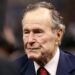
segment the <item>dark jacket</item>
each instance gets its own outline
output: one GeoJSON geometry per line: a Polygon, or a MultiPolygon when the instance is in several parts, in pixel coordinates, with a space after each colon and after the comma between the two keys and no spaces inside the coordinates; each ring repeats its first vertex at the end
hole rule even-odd
{"type": "MultiPolygon", "coordinates": [[[[58,65],[56,75],[75,75],[75,56],[72,55],[72,54],[61,51],[60,52],[60,56],[58,65]]],[[[27,56],[24,56],[16,60],[16,63],[18,67],[19,72],[20,70],[20,75],[36,75],[34,67],[33,61],[27,58],[27,56]]]]}

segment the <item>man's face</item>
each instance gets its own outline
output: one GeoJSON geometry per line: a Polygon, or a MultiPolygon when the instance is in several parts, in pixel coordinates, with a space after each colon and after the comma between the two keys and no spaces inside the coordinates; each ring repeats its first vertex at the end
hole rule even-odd
{"type": "Polygon", "coordinates": [[[51,28],[51,23],[52,25],[51,21],[52,21],[50,13],[51,13],[48,9],[44,8],[39,8],[36,10],[34,10],[30,12],[26,13],[26,14],[23,19],[22,21],[23,27],[23,39],[24,43],[25,51],[29,59],[30,58],[37,60],[41,58],[42,59],[43,58],[47,58],[47,56],[52,56],[54,54],[56,46],[55,48],[56,44],[56,42],[58,38],[57,33],[58,32],[53,32],[51,28]]]}

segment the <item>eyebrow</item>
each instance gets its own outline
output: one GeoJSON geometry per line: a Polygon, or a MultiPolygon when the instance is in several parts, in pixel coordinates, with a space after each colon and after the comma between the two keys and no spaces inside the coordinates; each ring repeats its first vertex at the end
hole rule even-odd
{"type": "Polygon", "coordinates": [[[37,33],[38,31],[41,32],[45,32],[40,28],[39,28],[31,29],[31,30],[26,28],[25,27],[24,31],[32,31],[37,33]]]}

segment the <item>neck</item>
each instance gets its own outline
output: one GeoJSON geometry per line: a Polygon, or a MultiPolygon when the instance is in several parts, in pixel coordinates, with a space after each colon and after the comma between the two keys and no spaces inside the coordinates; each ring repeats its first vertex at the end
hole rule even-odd
{"type": "Polygon", "coordinates": [[[41,59],[35,60],[37,64],[41,66],[45,66],[50,60],[51,62],[51,60],[54,56],[56,52],[56,50],[52,53],[54,54],[50,53],[52,54],[48,53],[50,54],[47,53],[47,55],[40,58],[41,59]]]}

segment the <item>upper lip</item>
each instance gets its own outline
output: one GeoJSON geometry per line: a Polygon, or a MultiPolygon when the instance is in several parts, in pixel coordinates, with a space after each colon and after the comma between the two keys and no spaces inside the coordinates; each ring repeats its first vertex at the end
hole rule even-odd
{"type": "Polygon", "coordinates": [[[29,49],[39,49],[37,48],[26,48],[29,49]]]}

